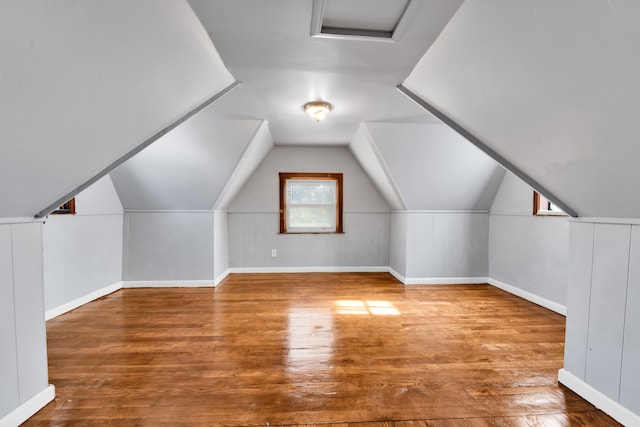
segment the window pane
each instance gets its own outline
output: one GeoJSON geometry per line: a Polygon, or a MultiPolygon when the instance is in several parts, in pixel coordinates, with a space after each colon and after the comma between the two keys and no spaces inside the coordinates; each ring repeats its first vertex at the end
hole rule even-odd
{"type": "Polygon", "coordinates": [[[290,173],[280,172],[280,233],[343,233],[342,218],[342,173],[290,173]]]}
{"type": "Polygon", "coordinates": [[[335,206],[327,205],[329,206],[291,206],[289,210],[289,229],[312,229],[335,230],[335,206]]]}
{"type": "Polygon", "coordinates": [[[320,205],[334,204],[335,202],[336,190],[335,192],[336,182],[332,180],[306,180],[302,181],[290,180],[287,183],[287,187],[289,198],[288,202],[291,204],[303,204],[307,205],[312,204],[322,204],[320,205]]]}

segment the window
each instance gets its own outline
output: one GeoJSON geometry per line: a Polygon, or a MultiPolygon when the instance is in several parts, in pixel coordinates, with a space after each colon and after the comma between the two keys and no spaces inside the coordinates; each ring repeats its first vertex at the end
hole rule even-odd
{"type": "Polygon", "coordinates": [[[75,203],[75,198],[72,198],[67,202],[62,205],[57,209],[50,213],[53,214],[71,214],[75,215],[76,214],[75,203]]]}
{"type": "Polygon", "coordinates": [[[342,219],[343,215],[343,173],[280,173],[280,233],[343,233],[342,219]]]}
{"type": "Polygon", "coordinates": [[[533,215],[540,216],[566,216],[566,213],[554,204],[548,199],[539,193],[534,191],[533,215]]]}

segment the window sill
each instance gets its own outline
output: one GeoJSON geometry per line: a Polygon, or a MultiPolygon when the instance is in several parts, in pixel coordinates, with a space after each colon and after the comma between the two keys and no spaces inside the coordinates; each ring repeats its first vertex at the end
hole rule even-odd
{"type": "Polygon", "coordinates": [[[538,212],[533,214],[535,215],[533,216],[539,216],[558,217],[566,217],[570,216],[563,212],[542,211],[541,211],[538,212]]]}

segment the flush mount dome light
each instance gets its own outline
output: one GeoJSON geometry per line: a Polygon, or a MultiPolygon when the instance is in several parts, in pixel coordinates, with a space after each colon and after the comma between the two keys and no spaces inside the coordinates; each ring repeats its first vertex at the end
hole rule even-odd
{"type": "Polygon", "coordinates": [[[304,105],[303,108],[306,113],[317,122],[325,118],[332,109],[333,108],[331,104],[327,102],[321,101],[312,101],[314,102],[309,102],[304,105]]]}

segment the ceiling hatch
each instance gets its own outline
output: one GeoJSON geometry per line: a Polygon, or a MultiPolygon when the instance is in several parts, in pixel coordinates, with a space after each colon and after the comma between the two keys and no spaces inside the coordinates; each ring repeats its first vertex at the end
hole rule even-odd
{"type": "Polygon", "coordinates": [[[408,19],[411,15],[411,10],[417,2],[413,0],[314,0],[311,25],[311,36],[318,37],[358,39],[385,41],[397,41],[407,24],[408,19]]]}

